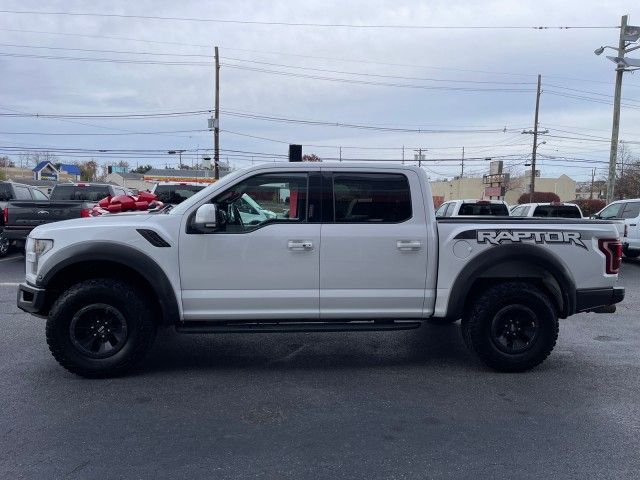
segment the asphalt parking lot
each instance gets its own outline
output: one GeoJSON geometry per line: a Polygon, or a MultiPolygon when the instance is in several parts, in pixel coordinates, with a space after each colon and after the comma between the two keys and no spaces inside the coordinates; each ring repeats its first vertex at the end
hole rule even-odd
{"type": "Polygon", "coordinates": [[[457,326],[426,326],[410,332],[180,336],[169,330],[161,332],[153,350],[143,365],[127,378],[87,381],[66,372],[51,358],[44,339],[44,321],[20,312],[15,306],[15,284],[23,278],[23,257],[15,255],[0,261],[0,479],[167,478],[577,478],[638,478],[640,463],[640,261],[624,261],[620,282],[627,287],[627,298],[614,315],[581,314],[561,322],[560,340],[552,356],[540,367],[525,374],[501,374],[485,369],[465,351],[457,326]]]}

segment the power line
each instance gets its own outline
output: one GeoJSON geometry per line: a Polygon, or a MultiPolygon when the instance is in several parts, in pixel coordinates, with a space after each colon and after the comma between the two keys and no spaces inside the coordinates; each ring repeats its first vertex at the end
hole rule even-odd
{"type": "Polygon", "coordinates": [[[368,24],[334,23],[290,22],[229,19],[221,19],[194,17],[161,16],[105,13],[71,12],[38,11],[26,10],[0,10],[0,13],[35,15],[72,16],[131,19],[146,19],[168,21],[182,21],[202,23],[210,23],[279,26],[296,27],[339,28],[378,29],[406,29],[411,30],[430,29],[450,29],[457,30],[476,29],[499,30],[532,30],[549,30],[588,29],[618,29],[620,26],[593,25],[557,26],[553,25],[545,26],[505,25],[500,26],[482,25],[426,25],[404,24],[368,24]]]}

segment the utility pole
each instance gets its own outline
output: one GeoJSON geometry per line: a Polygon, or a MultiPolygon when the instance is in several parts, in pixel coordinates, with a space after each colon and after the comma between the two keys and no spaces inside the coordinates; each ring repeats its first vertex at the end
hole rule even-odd
{"type": "Polygon", "coordinates": [[[465,149],[466,148],[462,147],[461,168],[460,180],[461,179],[462,179],[464,175],[464,161],[465,149]]]}
{"type": "Polygon", "coordinates": [[[594,199],[593,198],[593,194],[595,177],[595,168],[593,168],[592,171],[591,181],[590,194],[590,200],[594,199]]]}
{"type": "MultiPolygon", "coordinates": [[[[618,64],[616,68],[616,79],[615,86],[612,131],[610,150],[610,156],[607,189],[607,204],[614,200],[615,180],[619,130],[621,94],[624,66],[618,64]]],[[[628,15],[623,15],[621,19],[620,33],[618,49],[618,57],[623,58],[626,52],[625,37],[624,37],[628,19],[628,15]]]]}
{"type": "MultiPolygon", "coordinates": [[[[414,149],[415,152],[418,152],[417,158],[418,162],[418,166],[421,167],[421,163],[423,159],[423,153],[422,155],[423,148],[417,148],[419,149],[414,149]]],[[[414,154],[414,159],[415,161],[416,157],[414,154]]]]}
{"type": "Polygon", "coordinates": [[[214,123],[214,177],[217,181],[219,178],[219,74],[220,68],[218,47],[215,45],[215,100],[214,123]]]}
{"type": "Polygon", "coordinates": [[[339,150],[339,160],[341,163],[342,159],[342,148],[340,145],[339,150]]]}
{"type": "Polygon", "coordinates": [[[529,202],[532,203],[533,201],[533,195],[535,191],[536,160],[537,148],[538,125],[539,113],[539,106],[541,91],[541,76],[542,75],[538,74],[537,85],[536,100],[535,113],[533,135],[533,142],[532,155],[531,170],[530,191],[529,202]]]}
{"type": "Polygon", "coordinates": [[[403,144],[402,149],[402,163],[404,166],[405,158],[405,147],[403,144]]]}

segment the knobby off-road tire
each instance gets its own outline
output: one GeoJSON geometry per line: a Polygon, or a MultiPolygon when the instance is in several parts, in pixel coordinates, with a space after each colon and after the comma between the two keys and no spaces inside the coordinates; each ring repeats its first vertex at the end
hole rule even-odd
{"type": "Polygon", "coordinates": [[[0,258],[7,256],[9,252],[10,247],[10,243],[8,239],[4,236],[4,235],[1,230],[0,233],[0,258]]]}
{"type": "Polygon", "coordinates": [[[124,282],[112,279],[92,279],[77,284],[71,287],[58,298],[51,308],[46,325],[47,342],[54,357],[64,368],[80,376],[92,378],[110,377],[122,375],[141,360],[152,345],[155,338],[156,328],[153,312],[141,292],[124,282]]]}
{"type": "Polygon", "coordinates": [[[506,282],[489,288],[479,296],[462,318],[462,334],[468,348],[476,354],[486,365],[497,370],[509,372],[517,372],[531,369],[545,360],[553,349],[557,341],[559,326],[556,308],[547,295],[534,285],[524,282],[506,282]]]}

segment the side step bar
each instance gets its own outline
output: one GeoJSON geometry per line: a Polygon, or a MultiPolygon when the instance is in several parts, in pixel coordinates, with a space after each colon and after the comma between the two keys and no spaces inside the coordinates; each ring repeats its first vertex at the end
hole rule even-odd
{"type": "Polygon", "coordinates": [[[365,321],[343,322],[281,322],[273,323],[261,322],[231,323],[190,321],[182,323],[176,326],[176,331],[180,333],[196,334],[215,333],[283,333],[306,332],[346,332],[403,330],[416,329],[422,325],[422,321],[391,321],[387,322],[365,321]]]}

